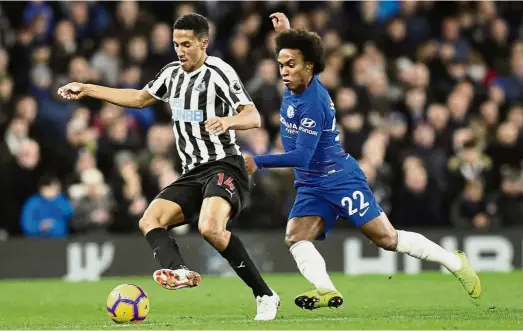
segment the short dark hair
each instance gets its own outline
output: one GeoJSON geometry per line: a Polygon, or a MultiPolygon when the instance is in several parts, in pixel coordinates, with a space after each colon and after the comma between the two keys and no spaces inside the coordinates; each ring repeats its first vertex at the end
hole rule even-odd
{"type": "Polygon", "coordinates": [[[40,188],[49,186],[56,183],[60,183],[59,179],[53,174],[49,173],[45,173],[47,174],[42,175],[39,180],[38,183],[38,187],[40,188]]]}
{"type": "Polygon", "coordinates": [[[209,26],[207,18],[199,14],[195,13],[189,13],[191,14],[186,14],[178,18],[173,25],[173,29],[178,30],[190,30],[194,31],[194,33],[198,38],[207,37],[209,36],[209,26]]]}
{"type": "Polygon", "coordinates": [[[289,29],[279,33],[276,38],[276,55],[283,49],[298,49],[303,55],[305,61],[313,63],[313,74],[315,75],[323,72],[325,65],[325,49],[322,40],[318,34],[299,29],[289,29]]]}

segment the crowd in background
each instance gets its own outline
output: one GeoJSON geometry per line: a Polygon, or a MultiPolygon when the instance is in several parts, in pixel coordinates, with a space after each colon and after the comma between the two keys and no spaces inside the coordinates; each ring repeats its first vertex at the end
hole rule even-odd
{"type": "MultiPolygon", "coordinates": [[[[344,149],[358,160],[377,199],[395,226],[405,228],[432,228],[491,229],[523,225],[522,161],[523,149],[523,2],[358,1],[354,2],[132,2],[29,2],[2,3],[0,9],[0,210],[0,240],[16,235],[54,237],[101,231],[122,233],[137,231],[137,221],[156,194],[180,175],[180,161],[176,155],[169,104],[159,103],[141,110],[124,108],[90,99],[67,103],[56,95],[57,88],[71,81],[99,84],[112,87],[141,89],[166,64],[177,59],[172,43],[172,22],[183,13],[197,12],[209,17],[211,28],[209,54],[221,57],[235,68],[263,117],[262,128],[237,133],[244,151],[251,154],[283,152],[279,134],[279,106],[283,89],[274,57],[274,32],[268,15],[278,10],[287,13],[293,26],[317,32],[323,39],[327,50],[326,69],[320,77],[334,100],[344,149]]],[[[292,169],[261,170],[251,178],[251,196],[243,213],[230,224],[237,229],[283,229],[295,196],[292,169]]],[[[350,223],[340,221],[338,227],[350,227],[350,223]]]]}

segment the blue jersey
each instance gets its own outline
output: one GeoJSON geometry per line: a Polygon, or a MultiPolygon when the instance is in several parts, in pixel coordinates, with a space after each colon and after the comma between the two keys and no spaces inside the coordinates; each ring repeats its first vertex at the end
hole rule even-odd
{"type": "Polygon", "coordinates": [[[335,108],[327,90],[315,75],[311,83],[302,94],[292,94],[289,90],[285,90],[280,111],[280,131],[285,153],[277,155],[255,155],[254,160],[259,167],[295,167],[295,186],[298,190],[295,202],[289,216],[290,219],[311,216],[321,216],[325,223],[324,232],[317,239],[324,239],[327,233],[333,228],[336,221],[339,217],[350,220],[358,227],[379,216],[382,211],[370,189],[364,174],[355,159],[345,152],[339,141],[339,132],[336,127],[335,108]]]}
{"type": "Polygon", "coordinates": [[[312,157],[307,165],[295,168],[295,186],[329,186],[334,182],[339,183],[344,181],[344,177],[358,167],[357,161],[345,152],[339,140],[339,131],[336,126],[336,110],[327,90],[315,75],[311,83],[303,93],[293,95],[289,90],[285,88],[280,110],[280,129],[282,142],[286,152],[292,151],[303,146],[314,150],[312,157]]]}

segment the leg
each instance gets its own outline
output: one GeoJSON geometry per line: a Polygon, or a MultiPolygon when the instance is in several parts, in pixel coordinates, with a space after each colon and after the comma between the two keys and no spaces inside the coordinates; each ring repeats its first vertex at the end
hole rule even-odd
{"type": "Polygon", "coordinates": [[[200,213],[199,226],[199,230],[203,237],[226,259],[237,274],[252,290],[256,299],[257,307],[257,312],[255,320],[272,320],[276,317],[280,301],[278,295],[268,287],[246,250],[240,239],[225,228],[230,217],[241,210],[240,189],[236,190],[237,185],[241,185],[243,183],[235,183],[234,178],[226,173],[219,173],[209,179],[206,184],[205,188],[204,199],[200,213]]]}
{"type": "Polygon", "coordinates": [[[253,291],[254,297],[271,296],[272,292],[263,279],[244,247],[240,239],[230,232],[226,230],[226,226],[231,214],[231,206],[227,201],[220,197],[214,196],[205,198],[201,208],[199,223],[199,230],[205,240],[215,248],[230,264],[238,275],[253,291]]]}
{"type": "Polygon", "coordinates": [[[327,273],[325,261],[319,252],[317,251],[312,242],[324,232],[325,226],[323,218],[318,216],[293,217],[287,224],[285,239],[285,243],[293,256],[302,275],[319,290],[326,291],[335,291],[336,289],[327,273]]]}
{"type": "Polygon", "coordinates": [[[340,207],[344,207],[344,211],[341,216],[350,220],[371,240],[378,246],[386,250],[404,253],[416,258],[439,263],[444,266],[458,278],[471,297],[478,297],[482,291],[479,279],[474,271],[469,265],[465,255],[461,251],[449,252],[420,234],[406,231],[396,231],[377,203],[362,171],[358,168],[353,173],[344,191],[344,197],[338,196],[340,207]]]}
{"type": "Polygon", "coordinates": [[[479,279],[474,271],[470,266],[463,252],[460,251],[450,252],[418,233],[399,230],[395,230],[384,213],[360,227],[361,231],[378,246],[387,250],[406,254],[415,258],[430,261],[437,262],[444,266],[456,276],[470,295],[474,298],[480,297],[481,291],[481,284],[479,279]]]}
{"type": "Polygon", "coordinates": [[[178,224],[183,222],[184,216],[181,207],[174,202],[162,199],[155,199],[149,206],[142,217],[139,222],[139,227],[149,243],[153,252],[153,256],[159,261],[160,265],[164,268],[175,270],[177,269],[186,268],[185,263],[179,252],[178,244],[173,237],[167,230],[169,226],[178,224]]]}
{"type": "Polygon", "coordinates": [[[180,254],[178,245],[172,234],[167,230],[172,226],[179,225],[187,221],[186,215],[189,221],[199,208],[198,195],[201,196],[201,188],[197,185],[175,183],[165,188],[150,205],[139,222],[139,226],[146,238],[153,252],[153,256],[158,260],[163,269],[157,270],[153,275],[153,279],[166,289],[175,289],[198,286],[201,277],[198,273],[188,270],[184,261],[180,254]]]}
{"type": "Polygon", "coordinates": [[[361,231],[378,246],[386,250],[404,253],[416,258],[440,263],[452,272],[461,269],[461,261],[457,256],[447,251],[440,246],[420,234],[406,231],[396,231],[384,213],[360,227],[361,231]]]}

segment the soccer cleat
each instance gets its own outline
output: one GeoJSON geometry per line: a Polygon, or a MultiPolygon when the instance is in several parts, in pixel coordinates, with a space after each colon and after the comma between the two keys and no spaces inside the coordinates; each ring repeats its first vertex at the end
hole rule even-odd
{"type": "Polygon", "coordinates": [[[271,289],[273,295],[269,296],[265,295],[261,297],[260,296],[256,297],[257,313],[254,320],[261,321],[274,320],[277,314],[280,303],[280,299],[278,295],[271,289]]]}
{"type": "Polygon", "coordinates": [[[474,270],[472,269],[464,252],[457,250],[452,252],[460,258],[462,264],[460,269],[452,273],[460,281],[465,289],[472,298],[477,299],[481,294],[481,283],[479,278],[474,270]]]}
{"type": "Polygon", "coordinates": [[[343,303],[343,297],[340,292],[336,290],[326,289],[316,289],[304,293],[300,295],[295,298],[295,304],[299,307],[303,309],[313,310],[319,308],[325,307],[334,308],[339,308],[343,303]]]}
{"type": "Polygon", "coordinates": [[[201,276],[196,272],[185,269],[179,269],[175,270],[167,269],[161,269],[156,271],[153,275],[153,279],[159,284],[166,289],[172,290],[195,287],[199,285],[201,281],[201,276]]]}

